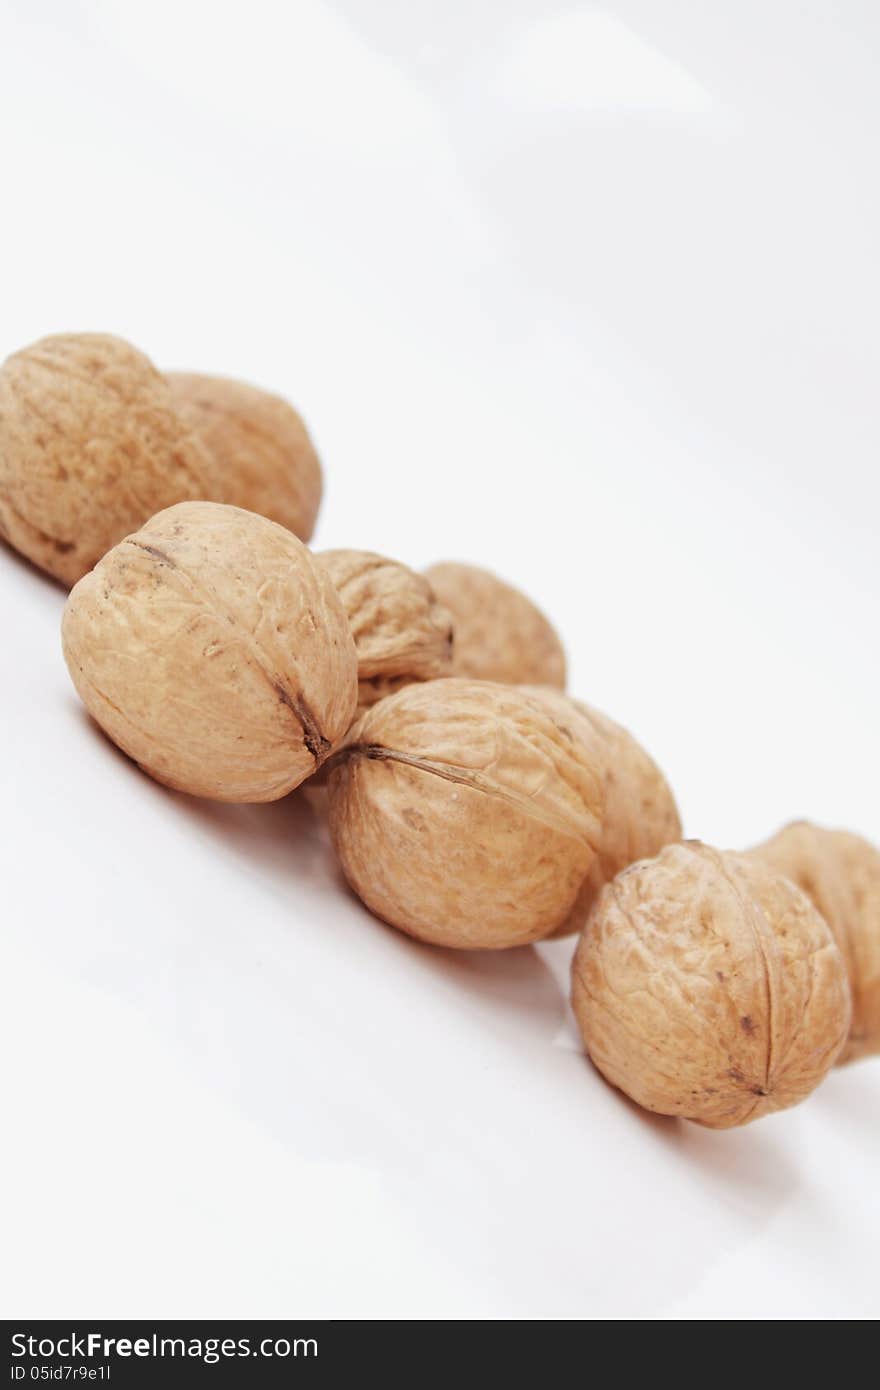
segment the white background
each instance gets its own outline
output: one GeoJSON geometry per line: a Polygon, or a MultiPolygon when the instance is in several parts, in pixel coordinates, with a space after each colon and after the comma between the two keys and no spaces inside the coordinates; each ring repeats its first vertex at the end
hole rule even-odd
{"type": "MultiPolygon", "coordinates": [[[[604,7],[553,0],[246,1],[3,0],[0,10],[0,355],[52,330],[105,329],[129,337],[160,364],[234,373],[287,393],[304,411],[325,461],[327,489],[317,543],[381,549],[417,565],[456,556],[495,567],[538,597],[566,635],[574,691],[631,726],[670,773],[690,835],[741,847],[800,814],[880,838],[878,703],[878,422],[880,9],[857,0],[624,0],[604,7]]],[[[880,1060],[837,1072],[801,1109],[722,1135],[640,1113],[605,1086],[579,1054],[566,1007],[567,944],[482,957],[422,949],[373,921],[341,887],[319,824],[297,800],[259,809],[198,804],[153,786],[87,724],[65,675],[58,640],[62,591],[3,549],[0,805],[4,1106],[3,1313],[41,1316],[842,1317],[878,1314],[880,1060]]]]}

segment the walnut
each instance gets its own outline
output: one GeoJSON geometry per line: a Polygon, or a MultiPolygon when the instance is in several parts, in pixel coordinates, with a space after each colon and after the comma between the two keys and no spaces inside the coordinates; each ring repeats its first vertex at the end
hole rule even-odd
{"type": "Polygon", "coordinates": [[[682,1116],[713,1128],[730,1128],[800,1101],[820,1082],[839,1054],[849,1031],[851,1002],[845,964],[826,923],[799,888],[753,861],[691,841],[665,848],[658,857],[631,865],[604,888],[581,937],[573,963],[573,1006],[590,1056],[604,1076],[642,1106],[664,1114],[682,1116]]]}
{"type": "Polygon", "coordinates": [[[806,893],[830,927],[847,966],[852,993],[852,1022],[848,1042],[838,1061],[847,1062],[880,1051],[880,852],[873,845],[855,834],[840,830],[826,829],[804,821],[790,824],[748,853],[774,872],[784,875],[806,893]]]}
{"type": "Polygon", "coordinates": [[[333,585],[294,534],[267,519],[220,503],[190,502],[168,508],[111,550],[69,595],[63,622],[64,653],[73,681],[88,710],[112,740],[160,782],[189,793],[226,801],[269,801],[283,796],[319,767],[350,724],[357,700],[357,658],[345,615],[333,585]]]}
{"type": "Polygon", "coordinates": [[[604,745],[586,721],[580,729],[576,712],[562,724],[540,702],[513,687],[452,678],[408,686],[373,706],[357,722],[339,753],[328,764],[330,833],[351,886],[376,915],[415,937],[440,945],[468,948],[499,948],[531,942],[552,932],[567,916],[594,858],[604,807],[604,745]]]}
{"type": "Polygon", "coordinates": [[[679,813],[672,791],[660,769],[629,731],[598,710],[549,687],[523,687],[546,704],[562,720],[571,708],[588,720],[605,741],[607,752],[606,802],[598,850],[569,918],[554,935],[560,936],[581,930],[602,887],[632,862],[654,856],[666,845],[681,840],[682,828],[679,813]]]}
{"type": "Polygon", "coordinates": [[[185,372],[169,372],[167,378],[178,412],[201,444],[207,459],[205,496],[254,511],[284,525],[305,542],[312,537],[322,495],[322,474],[319,460],[300,414],[285,400],[248,384],[230,379],[185,372]]]}
{"type": "Polygon", "coordinates": [[[327,572],[339,594],[351,628],[358,656],[359,707],[365,708],[407,684],[451,674],[453,644],[452,617],[438,602],[429,581],[404,565],[371,552],[352,550],[332,550],[315,554],[315,559],[327,572]]]}
{"type": "Polygon", "coordinates": [[[75,583],[111,547],[156,511],[178,501],[206,495],[206,458],[178,415],[167,382],[146,357],[122,340],[100,333],[50,336],[9,357],[0,371],[0,534],[33,562],[67,584],[75,583]]]}
{"type": "Polygon", "coordinates": [[[488,571],[460,563],[439,563],[424,571],[440,602],[451,612],[455,629],[454,673],[459,676],[526,685],[546,685],[564,688],[566,679],[565,654],[560,640],[548,619],[526,596],[488,571]]]}

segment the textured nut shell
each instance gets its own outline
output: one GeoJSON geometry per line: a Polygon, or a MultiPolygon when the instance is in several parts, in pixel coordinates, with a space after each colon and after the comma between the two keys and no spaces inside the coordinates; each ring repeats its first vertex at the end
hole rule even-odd
{"type": "Polygon", "coordinates": [[[36,564],[67,584],[75,583],[111,547],[160,508],[205,494],[204,457],[177,414],[167,382],[145,356],[123,341],[105,334],[72,334],[46,338],[8,358],[0,371],[0,534],[36,564]]]}
{"type": "Polygon", "coordinates": [[[438,602],[428,581],[405,565],[370,552],[340,549],[318,553],[315,557],[327,572],[338,592],[347,615],[358,655],[359,707],[366,708],[409,683],[451,675],[452,667],[453,635],[451,615],[438,602]]]}
{"type": "Polygon", "coordinates": [[[647,1109],[688,1118],[715,1129],[738,1125],[803,1100],[833,1064],[847,1037],[850,1018],[850,997],[844,962],[825,921],[795,885],[740,856],[723,854],[692,841],[664,849],[657,858],[632,865],[604,889],[581,938],[573,962],[573,1006],[590,1056],[606,1078],[647,1109]]]}
{"type": "Polygon", "coordinates": [[[588,720],[604,739],[608,750],[605,812],[597,854],[568,920],[554,935],[559,936],[582,930],[590,910],[603,886],[631,863],[657,855],[663,847],[681,839],[682,825],[673,793],[660,769],[629,731],[599,711],[558,691],[544,687],[526,687],[562,718],[566,708],[572,708],[588,720]]]}
{"type": "Polygon", "coordinates": [[[880,851],[864,839],[847,831],[826,829],[803,821],[789,824],[769,840],[748,853],[774,871],[787,877],[805,892],[828,923],[846,962],[853,998],[852,1024],[848,1043],[838,1061],[843,1063],[880,1051],[880,851]]]}
{"type": "Polygon", "coordinates": [[[374,706],[357,722],[340,754],[329,765],[329,828],[349,883],[376,914],[410,934],[435,944],[468,948],[502,948],[547,936],[566,916],[591,863],[602,817],[605,775],[603,745],[557,724],[539,702],[509,687],[454,678],[410,686],[374,706]]]}
{"type": "Polygon", "coordinates": [[[439,563],[424,571],[440,601],[451,613],[455,630],[453,663],[455,675],[507,683],[545,685],[564,688],[566,679],[565,651],[550,621],[526,596],[488,571],[460,563],[439,563]]]}
{"type": "Polygon", "coordinates": [[[356,705],[356,653],[334,586],[291,532],[264,518],[219,503],[183,503],[162,512],[112,550],[70,593],[63,620],[64,653],[72,678],[87,708],[108,735],[158,781],[193,794],[228,801],[268,801],[282,796],[311,774],[349,727],[356,705]]]}
{"type": "Polygon", "coordinates": [[[207,459],[207,489],[204,496],[264,515],[293,531],[301,540],[308,541],[312,536],[322,496],[322,468],[304,423],[297,411],[286,400],[241,381],[186,372],[171,372],[166,374],[178,411],[202,445],[207,459]]]}

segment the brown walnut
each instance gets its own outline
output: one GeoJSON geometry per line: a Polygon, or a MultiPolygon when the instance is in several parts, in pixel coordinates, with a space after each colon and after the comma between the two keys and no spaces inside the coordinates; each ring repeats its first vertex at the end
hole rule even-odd
{"type": "Polygon", "coordinates": [[[329,828],[345,873],[353,889],[378,916],[415,937],[440,945],[467,948],[500,948],[531,942],[552,932],[568,915],[593,859],[601,825],[605,789],[604,745],[589,725],[578,727],[576,712],[563,723],[554,719],[541,702],[509,686],[455,678],[410,685],[376,704],[359,719],[329,766],[329,828]]]}
{"type": "Polygon", "coordinates": [[[303,544],[288,530],[265,518],[222,504],[190,501],[165,510],[110,551],[70,592],[63,620],[64,653],[74,684],[90,713],[114,742],[161,783],[195,795],[237,802],[271,801],[284,795],[319,768],[351,722],[356,707],[357,665],[354,646],[336,590],[303,544]]]}
{"type": "Polygon", "coordinates": [[[748,853],[775,872],[784,875],[805,892],[828,923],[847,965],[853,1000],[852,1022],[848,1042],[838,1061],[847,1062],[880,1051],[880,851],[864,839],[847,831],[827,829],[804,821],[792,823],[748,853]]]}
{"type": "Polygon", "coordinates": [[[166,380],[142,353],[118,338],[100,334],[70,334],[45,338],[9,357],[0,370],[0,535],[36,564],[69,586],[86,573],[107,550],[158,510],[175,502],[206,495],[206,460],[199,445],[180,418],[166,380]]]}
{"type": "Polygon", "coordinates": [[[605,808],[597,853],[568,919],[554,935],[561,936],[580,931],[602,887],[631,863],[655,856],[666,845],[681,840],[682,827],[678,809],[671,788],[658,766],[628,730],[594,708],[557,690],[546,687],[523,687],[563,718],[567,709],[574,709],[592,725],[605,742],[607,750],[607,770],[605,808]]]}
{"type": "Polygon", "coordinates": [[[231,379],[186,372],[168,372],[166,378],[179,413],[201,445],[206,457],[206,497],[264,515],[293,531],[302,541],[312,537],[322,495],[322,474],[319,460],[300,414],[282,398],[248,384],[231,379]]]}
{"type": "Polygon", "coordinates": [[[573,1005],[590,1058],[609,1081],[645,1108],[719,1129],[738,1125],[800,1101],[820,1082],[841,1051],[849,1031],[851,1004],[845,965],[828,926],[804,894],[791,883],[743,856],[722,853],[692,841],[665,848],[657,858],[633,864],[605,887],[588,920],[573,960],[573,1005]]]}
{"type": "Polygon", "coordinates": [[[333,581],[347,615],[358,655],[359,708],[366,708],[410,682],[427,680],[451,674],[453,646],[452,616],[439,604],[427,579],[400,563],[370,552],[341,549],[316,553],[315,558],[333,581]]]}
{"type": "Polygon", "coordinates": [[[486,570],[459,563],[439,563],[424,571],[439,600],[451,612],[455,630],[454,673],[459,676],[516,684],[546,685],[564,688],[566,679],[566,660],[561,641],[548,619],[524,594],[486,570]]]}

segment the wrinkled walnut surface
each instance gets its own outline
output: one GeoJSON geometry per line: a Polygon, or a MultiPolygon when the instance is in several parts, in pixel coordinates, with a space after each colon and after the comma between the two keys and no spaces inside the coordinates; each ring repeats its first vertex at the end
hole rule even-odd
{"type": "Polygon", "coordinates": [[[312,537],[322,495],[321,465],[300,414],[283,398],[237,380],[186,372],[168,372],[167,378],[177,410],[201,444],[207,458],[205,496],[264,515],[293,531],[304,542],[312,537]]]}
{"type": "Polygon", "coordinates": [[[775,872],[784,875],[805,892],[830,926],[847,966],[853,998],[852,1023],[848,1042],[838,1061],[847,1062],[880,1051],[880,852],[871,843],[847,831],[826,829],[807,822],[794,822],[748,853],[775,872]]]}
{"type": "Polygon", "coordinates": [[[10,356],[0,370],[0,534],[33,562],[68,585],[80,578],[107,550],[156,511],[178,501],[206,494],[205,457],[176,411],[168,383],[144,355],[120,339],[99,333],[50,336],[10,356]]]}
{"type": "Polygon", "coordinates": [[[533,941],[552,932],[565,918],[590,867],[601,826],[605,782],[604,747],[600,739],[557,722],[540,702],[508,686],[453,678],[409,686],[372,707],[351,730],[343,748],[329,765],[329,826],[349,884],[378,916],[412,935],[435,944],[467,948],[500,948],[533,941]]]}
{"type": "Polygon", "coordinates": [[[71,676],[88,710],[111,738],[157,780],[182,791],[226,801],[269,801],[284,795],[317,769],[349,726],[356,706],[356,654],[345,615],[333,586],[302,543],[287,530],[263,517],[221,504],[196,502],[177,505],[153,517],[142,529],[119,544],[70,593],[63,620],[64,653],[71,676]]]}
{"type": "Polygon", "coordinates": [[[566,661],[562,643],[548,619],[525,595],[490,572],[470,565],[449,562],[432,565],[425,572],[439,600],[452,614],[455,632],[453,663],[455,675],[505,683],[565,687],[566,661]]]}
{"type": "Polygon", "coordinates": [[[573,1005],[590,1057],[607,1079],[641,1105],[659,1113],[681,1116],[716,1129],[739,1125],[802,1100],[832,1067],[849,1033],[850,997],[844,961],[823,918],[795,885],[742,856],[723,854],[695,841],[665,848],[657,858],[632,865],[605,887],[589,919],[573,960],[573,1005]]]}
{"type": "Polygon", "coordinates": [[[573,709],[588,720],[605,741],[608,753],[605,809],[598,851],[569,918],[554,935],[559,936],[582,930],[591,907],[603,886],[631,863],[655,856],[666,845],[681,840],[682,825],[673,793],[660,769],[629,731],[596,709],[549,687],[524,687],[563,718],[567,709],[573,709]]]}
{"type": "Polygon", "coordinates": [[[439,603],[428,580],[400,563],[370,552],[341,549],[317,553],[315,557],[334,583],[348,618],[358,655],[359,707],[366,708],[413,681],[423,681],[451,674],[453,654],[452,618],[439,603]]]}

